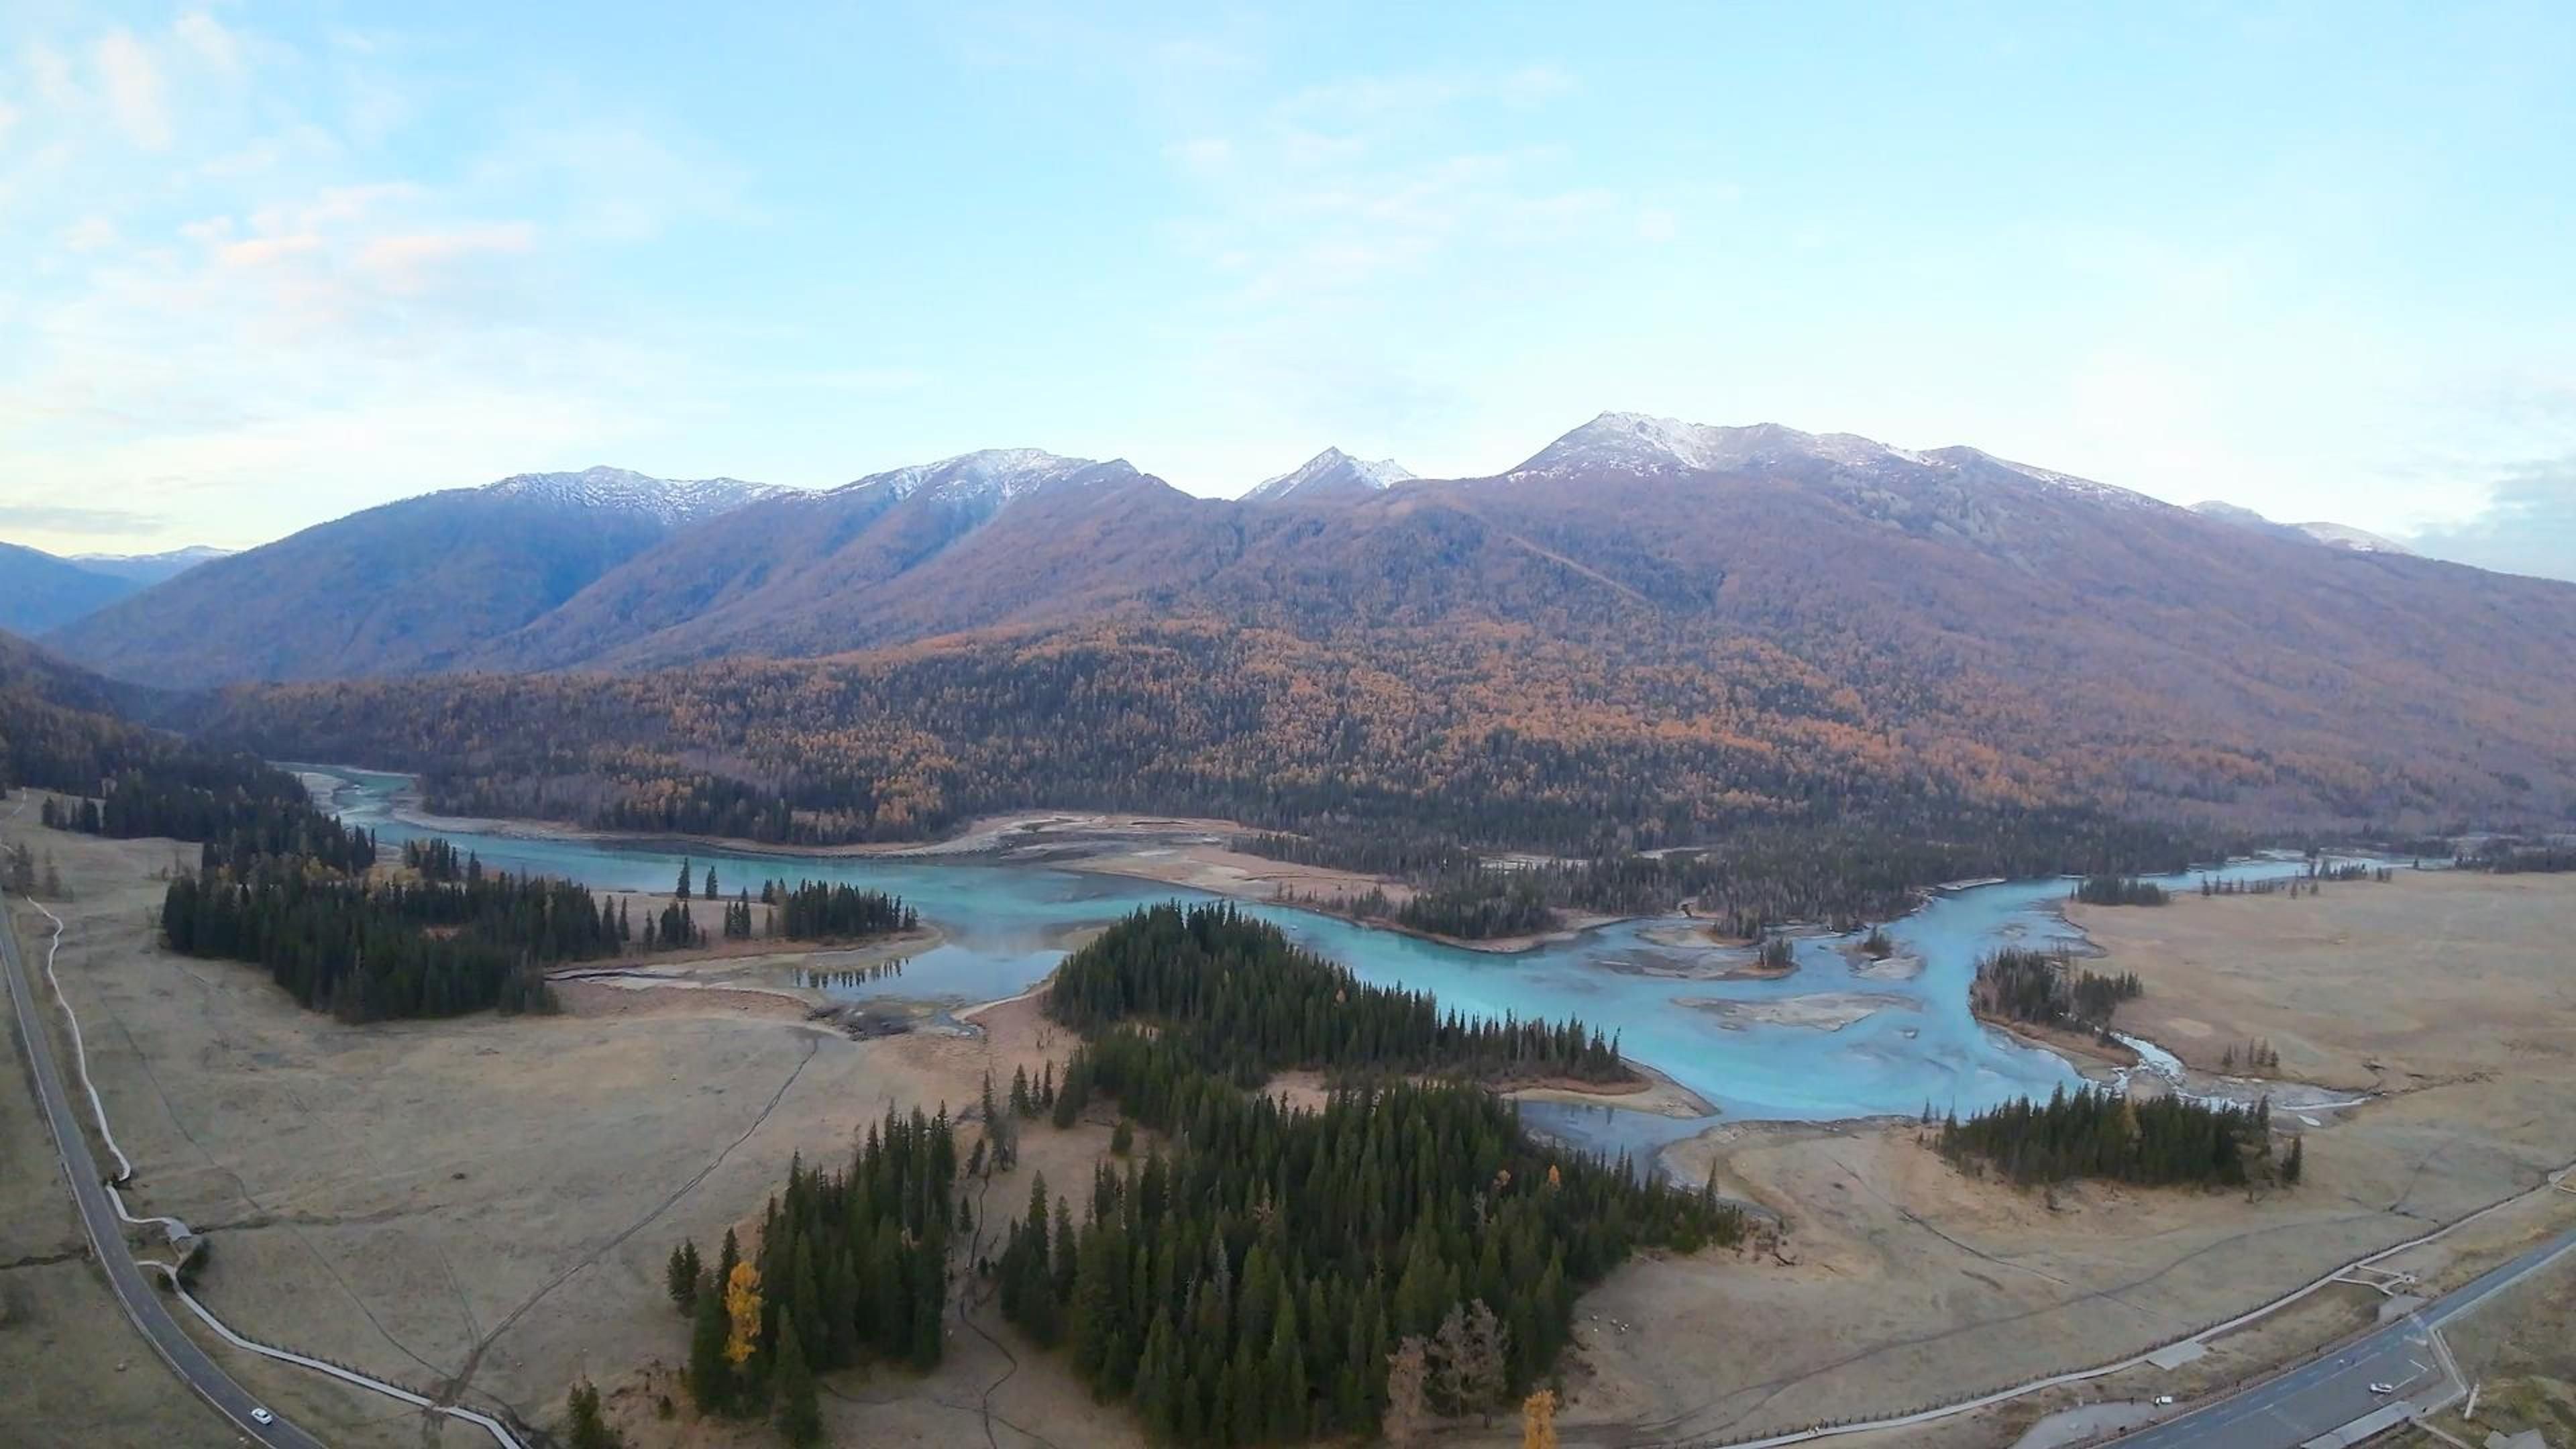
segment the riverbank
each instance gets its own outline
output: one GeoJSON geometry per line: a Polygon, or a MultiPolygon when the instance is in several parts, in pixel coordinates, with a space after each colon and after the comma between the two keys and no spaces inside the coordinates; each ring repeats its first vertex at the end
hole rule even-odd
{"type": "MultiPolygon", "coordinates": [[[[484,834],[514,839],[675,851],[700,850],[747,857],[906,861],[982,857],[1166,884],[1252,902],[1293,904],[1331,912],[1335,903],[1379,893],[1398,904],[1411,898],[1412,886],[1397,878],[1335,868],[1295,864],[1230,849],[1229,841],[1255,832],[1237,822],[1208,818],[1105,812],[1032,810],[972,819],[948,835],[914,841],[795,844],[699,834],[615,831],[545,820],[444,816],[426,810],[415,782],[392,793],[386,808],[395,819],[420,830],[451,834],[484,834]]],[[[399,775],[344,766],[295,766],[300,779],[323,801],[346,782],[338,772],[399,775]]],[[[1516,937],[1498,947],[1425,934],[1425,938],[1480,949],[1526,950],[1570,935],[1516,937]]],[[[1588,925],[1618,919],[1586,917],[1588,925]]]]}
{"type": "Polygon", "coordinates": [[[2026,1045],[2064,1056],[2081,1071],[2088,1066],[2124,1069],[2141,1066],[2143,1059],[2138,1052],[2122,1043],[2101,1041],[2096,1034],[2078,1029],[2017,1020],[1970,1005],[1971,1015],[1981,1024],[2026,1045]]]}

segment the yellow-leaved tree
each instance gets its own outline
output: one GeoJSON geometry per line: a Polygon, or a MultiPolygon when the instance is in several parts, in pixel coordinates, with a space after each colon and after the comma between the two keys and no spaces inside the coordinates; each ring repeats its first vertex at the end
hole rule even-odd
{"type": "Polygon", "coordinates": [[[1554,1421],[1557,1407],[1556,1398],[1552,1391],[1541,1389],[1528,1396],[1523,1403],[1522,1449],[1558,1449],[1559,1442],[1554,1421]]]}
{"type": "Polygon", "coordinates": [[[725,1287],[724,1301],[731,1331],[724,1351],[727,1360],[739,1369],[755,1352],[760,1329],[763,1304],[760,1273],[752,1263],[745,1261],[736,1264],[725,1287]]]}

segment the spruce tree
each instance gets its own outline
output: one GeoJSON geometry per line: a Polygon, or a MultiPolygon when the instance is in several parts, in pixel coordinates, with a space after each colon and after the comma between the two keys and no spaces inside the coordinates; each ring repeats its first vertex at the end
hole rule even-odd
{"type": "Polygon", "coordinates": [[[776,1424],[787,1443],[800,1449],[820,1443],[823,1428],[814,1378],[793,1318],[782,1318],[773,1363],[773,1396],[776,1403],[776,1424]]]}

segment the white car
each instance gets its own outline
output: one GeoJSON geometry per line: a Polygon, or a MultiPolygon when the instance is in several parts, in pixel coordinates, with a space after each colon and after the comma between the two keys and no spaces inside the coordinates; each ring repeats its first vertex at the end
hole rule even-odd
{"type": "Polygon", "coordinates": [[[2159,1407],[2172,1406],[2175,1402],[2175,1396],[2171,1394],[2163,1394],[2155,1397],[2152,1401],[2153,1406],[2159,1407]]]}
{"type": "Polygon", "coordinates": [[[2384,1382],[2372,1382],[2368,1387],[2373,1395],[2385,1396],[2394,1392],[2394,1385],[2384,1382]]]}
{"type": "Polygon", "coordinates": [[[254,1406],[250,1412],[250,1416],[255,1422],[264,1426],[273,1424],[276,1420],[272,1412],[262,1407],[254,1406]]]}

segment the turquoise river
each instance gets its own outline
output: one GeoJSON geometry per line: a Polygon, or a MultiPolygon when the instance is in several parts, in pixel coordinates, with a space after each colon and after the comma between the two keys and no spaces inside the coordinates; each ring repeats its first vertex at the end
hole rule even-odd
{"type": "MultiPolygon", "coordinates": [[[[1519,954],[1467,950],[1279,905],[1245,904],[1311,949],[1348,965],[1366,982],[1431,991],[1444,1006],[1479,1014],[1578,1018],[1618,1037],[1624,1055],[1700,1095],[1728,1120],[1823,1120],[1980,1107],[2078,1082],[2067,1061],[1977,1023],[1966,1002],[1977,959],[2002,945],[2081,940],[2057,912],[2070,883],[2055,878],[1944,889],[1887,929],[1899,952],[1889,968],[1848,953],[1851,938],[1811,934],[1796,941],[1797,971],[1779,980],[1722,978],[1747,952],[1691,943],[1686,920],[1624,921],[1519,954]]],[[[900,894],[944,934],[941,943],[908,959],[901,973],[839,990],[961,1005],[1015,995],[1040,981],[1060,958],[1068,930],[1110,922],[1143,903],[1205,897],[1175,886],[1077,870],[987,860],[736,852],[695,843],[577,838],[485,821],[419,820],[395,806],[407,777],[305,766],[308,775],[330,777],[330,806],[389,843],[436,834],[478,854],[487,867],[562,875],[602,889],[668,891],[683,859],[717,870],[726,893],[769,877],[847,882],[900,894]]],[[[1626,1110],[1529,1105],[1532,1123],[1601,1149],[1648,1149],[1708,1124],[1626,1110]]],[[[2166,881],[2191,890],[2204,874],[2244,880],[2295,873],[2296,861],[2255,859],[2166,881]]]]}

